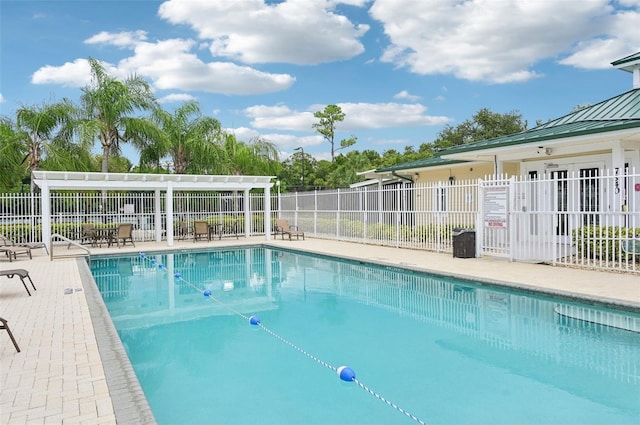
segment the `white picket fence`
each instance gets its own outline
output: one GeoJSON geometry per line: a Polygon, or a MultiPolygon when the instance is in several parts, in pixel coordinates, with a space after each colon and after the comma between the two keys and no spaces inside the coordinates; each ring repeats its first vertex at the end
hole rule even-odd
{"type": "MultiPolygon", "coordinates": [[[[456,254],[455,238],[476,239],[473,248],[475,256],[498,256],[514,261],[543,262],[552,264],[635,273],[640,273],[640,175],[629,169],[624,175],[610,175],[604,170],[590,170],[589,174],[552,173],[524,178],[495,177],[465,181],[450,181],[422,184],[403,183],[390,186],[272,194],[272,216],[284,218],[304,231],[305,236],[456,254]]],[[[134,239],[141,241],[155,240],[156,227],[166,230],[164,197],[158,202],[153,193],[53,192],[51,196],[52,232],[81,241],[82,223],[104,224],[130,222],[134,224],[134,239]]],[[[264,234],[264,212],[262,194],[251,195],[246,209],[243,193],[183,192],[174,195],[173,211],[175,220],[190,223],[199,218],[224,223],[227,234],[252,235],[264,234]],[[250,216],[248,228],[245,223],[245,209],[250,216]]],[[[40,241],[41,204],[40,194],[0,194],[0,232],[17,241],[40,241]]]]}

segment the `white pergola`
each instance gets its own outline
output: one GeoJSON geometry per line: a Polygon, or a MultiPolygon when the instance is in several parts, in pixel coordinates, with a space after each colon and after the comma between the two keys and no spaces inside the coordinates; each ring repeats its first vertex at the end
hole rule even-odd
{"type": "MultiPolygon", "coordinates": [[[[51,232],[51,190],[106,190],[155,191],[155,219],[157,224],[161,222],[161,199],[163,191],[166,198],[166,229],[167,245],[172,247],[174,241],[173,216],[173,191],[244,191],[245,230],[250,228],[250,218],[248,209],[250,204],[249,196],[250,190],[259,188],[264,189],[264,216],[265,236],[266,240],[271,240],[271,217],[270,192],[275,176],[201,175],[165,174],[96,173],[87,172],[32,171],[32,181],[41,189],[42,211],[42,238],[50,250],[51,232]]],[[[156,225],[155,236],[157,242],[161,241],[162,235],[162,229],[156,225]]],[[[244,237],[248,237],[247,231],[244,237]]]]}

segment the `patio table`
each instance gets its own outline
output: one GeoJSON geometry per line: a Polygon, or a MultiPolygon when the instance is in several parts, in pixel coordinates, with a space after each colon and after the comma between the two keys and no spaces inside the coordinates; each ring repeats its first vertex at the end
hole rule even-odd
{"type": "Polygon", "coordinates": [[[96,246],[101,247],[102,242],[104,241],[107,243],[107,247],[111,246],[115,238],[115,234],[117,230],[117,225],[112,225],[104,227],[93,227],[94,240],[92,242],[92,246],[96,246]]]}

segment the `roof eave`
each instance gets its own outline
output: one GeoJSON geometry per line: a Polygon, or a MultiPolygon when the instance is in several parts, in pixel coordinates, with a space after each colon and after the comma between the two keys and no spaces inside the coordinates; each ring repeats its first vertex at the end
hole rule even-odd
{"type": "Polygon", "coordinates": [[[523,139],[519,139],[511,141],[505,141],[496,146],[483,147],[463,146],[453,148],[441,154],[441,157],[445,159],[459,159],[464,157],[457,154],[472,152],[478,153],[476,154],[493,152],[503,150],[506,148],[514,146],[535,144],[552,140],[562,140],[599,134],[608,133],[613,135],[631,129],[636,129],[640,130],[640,121],[634,121],[616,126],[614,130],[610,127],[603,127],[571,132],[572,133],[562,134],[552,133],[541,136],[526,137],[523,139]]]}

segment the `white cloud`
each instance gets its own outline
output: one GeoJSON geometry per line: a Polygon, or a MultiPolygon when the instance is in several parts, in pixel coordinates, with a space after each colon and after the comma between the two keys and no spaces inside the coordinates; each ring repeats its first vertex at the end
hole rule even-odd
{"type": "Polygon", "coordinates": [[[297,147],[301,147],[305,148],[320,145],[325,141],[320,135],[301,136],[286,134],[268,133],[266,134],[262,134],[261,137],[279,147],[279,148],[292,150],[297,147]]]}
{"type": "Polygon", "coordinates": [[[444,116],[431,116],[426,114],[427,109],[424,105],[418,104],[378,103],[338,103],[345,115],[345,119],[339,126],[340,130],[348,131],[368,129],[375,129],[399,127],[415,127],[444,125],[452,120],[444,116]]]}
{"type": "Polygon", "coordinates": [[[120,66],[135,71],[139,74],[151,79],[155,87],[159,89],[178,89],[187,91],[194,90],[213,93],[221,93],[231,95],[244,95],[269,93],[287,89],[295,82],[295,78],[287,74],[276,74],[260,71],[247,66],[241,66],[228,62],[204,62],[194,54],[190,52],[195,43],[190,40],[170,39],[154,43],[140,43],[136,45],[134,55],[120,62],[120,66]]]}
{"type": "Polygon", "coordinates": [[[170,94],[166,96],[164,96],[158,99],[159,104],[160,103],[168,103],[183,102],[197,99],[193,96],[185,93],[173,93],[175,94],[170,94]]]}
{"type": "Polygon", "coordinates": [[[586,69],[609,69],[611,66],[611,62],[637,52],[640,45],[640,1],[636,1],[636,11],[622,11],[611,17],[608,21],[609,27],[607,32],[608,36],[594,38],[578,43],[573,54],[559,61],[559,63],[586,69]]]}
{"type": "Polygon", "coordinates": [[[225,131],[235,135],[236,139],[241,141],[248,142],[259,137],[260,138],[274,144],[279,149],[283,152],[287,150],[291,150],[296,147],[302,146],[304,148],[319,145],[323,142],[322,136],[318,135],[299,136],[291,134],[267,133],[261,133],[255,129],[244,127],[239,127],[237,128],[226,128],[225,131]]]}
{"type": "Polygon", "coordinates": [[[240,127],[236,128],[224,128],[225,133],[233,134],[237,140],[246,142],[260,136],[260,133],[254,129],[245,127],[240,127]]]}
{"type": "Polygon", "coordinates": [[[398,93],[394,95],[394,98],[399,99],[406,99],[414,102],[420,99],[420,96],[412,95],[406,90],[403,90],[398,93]]]}
{"type": "Polygon", "coordinates": [[[4,103],[5,101],[5,99],[1,93],[0,94],[0,103],[4,103]]]}
{"type": "Polygon", "coordinates": [[[304,111],[303,112],[292,110],[286,106],[280,105],[276,106],[257,105],[244,109],[245,115],[252,119],[251,124],[253,127],[261,129],[271,129],[293,131],[313,131],[312,125],[315,120],[312,112],[304,111]]]}
{"type": "MultiPolygon", "coordinates": [[[[104,32],[89,39],[94,43],[112,44],[133,49],[133,55],[120,61],[117,66],[104,64],[108,73],[120,78],[135,74],[150,80],[155,89],[166,90],[199,91],[232,95],[244,95],[270,93],[287,89],[295,83],[295,78],[287,74],[277,74],[260,71],[247,66],[241,66],[228,62],[204,62],[190,51],[196,46],[193,40],[170,39],[153,43],[141,41],[132,35],[137,33],[112,34],[104,32]]],[[[58,67],[49,65],[41,68],[34,73],[31,81],[35,84],[60,84],[77,87],[84,87],[90,80],[90,68],[86,59],[78,59],[58,67]]]]}
{"type": "Polygon", "coordinates": [[[413,0],[376,0],[370,9],[371,16],[381,22],[390,42],[381,59],[419,74],[452,74],[461,79],[499,83],[526,81],[541,76],[532,66],[541,60],[571,55],[560,63],[590,68],[606,66],[612,61],[635,51],[640,42],[638,1],[628,0],[624,2],[630,9],[616,13],[608,0],[584,0],[577,3],[572,1],[490,0],[443,0],[436,2],[417,2],[413,0]],[[587,40],[576,45],[576,40],[587,40]]]}
{"type": "MultiPolygon", "coordinates": [[[[451,121],[449,117],[425,115],[427,108],[420,104],[380,103],[338,103],[345,115],[345,120],[336,124],[336,129],[340,131],[348,131],[400,127],[413,127],[442,125],[451,121]]],[[[296,111],[282,105],[273,106],[257,105],[245,109],[244,113],[252,119],[251,125],[255,128],[264,129],[273,129],[291,131],[312,131],[312,124],[317,121],[313,115],[315,111],[323,110],[326,105],[311,105],[307,111],[296,111]]]]}
{"type": "Polygon", "coordinates": [[[146,32],[141,30],[128,32],[111,33],[103,31],[89,38],[84,41],[85,44],[102,44],[113,45],[119,47],[133,47],[138,43],[147,39],[146,32]]]}
{"type": "Polygon", "coordinates": [[[87,85],[91,82],[90,65],[86,59],[77,59],[73,62],[67,62],[61,66],[55,66],[47,65],[37,70],[32,76],[31,80],[33,84],[60,84],[64,86],[75,87],[82,87],[87,85]]]}
{"type": "Polygon", "coordinates": [[[309,65],[349,59],[364,52],[364,47],[359,40],[369,29],[368,25],[356,24],[334,10],[336,3],[348,3],[362,7],[367,1],[336,2],[329,1],[289,0],[276,3],[266,4],[263,0],[219,1],[170,0],[161,4],[158,15],[173,24],[183,24],[191,26],[198,34],[201,39],[211,40],[210,50],[213,55],[240,61],[248,64],[265,63],[285,63],[309,65]]]}

